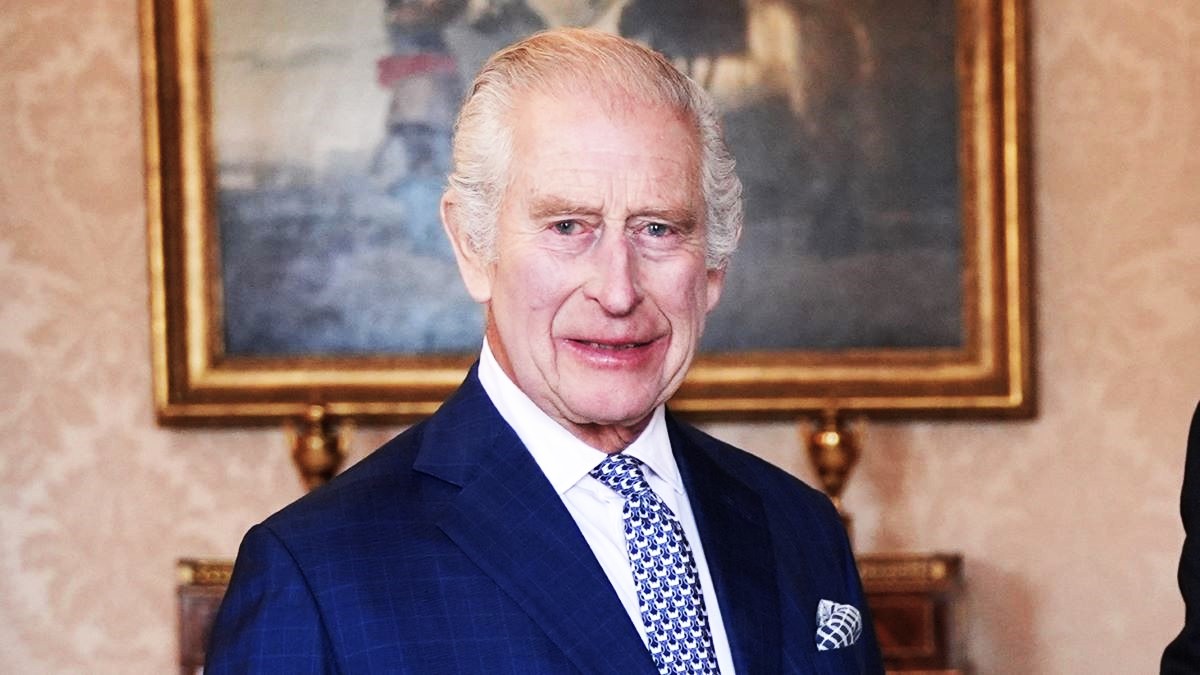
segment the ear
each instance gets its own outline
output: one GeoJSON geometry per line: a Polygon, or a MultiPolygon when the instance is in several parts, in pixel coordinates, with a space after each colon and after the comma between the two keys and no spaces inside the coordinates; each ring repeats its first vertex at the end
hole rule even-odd
{"type": "Polygon", "coordinates": [[[717,304],[722,294],[727,264],[722,264],[720,267],[706,270],[706,290],[707,312],[711,312],[717,304]]]}
{"type": "Polygon", "coordinates": [[[462,222],[463,214],[453,190],[447,190],[443,195],[440,205],[440,212],[443,225],[454,251],[460,274],[470,295],[476,302],[484,304],[490,301],[492,289],[492,267],[475,248],[467,236],[462,222]]]}

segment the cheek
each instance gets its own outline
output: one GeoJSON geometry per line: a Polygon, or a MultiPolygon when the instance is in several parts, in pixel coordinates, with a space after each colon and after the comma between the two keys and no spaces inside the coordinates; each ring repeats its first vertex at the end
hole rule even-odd
{"type": "Polygon", "coordinates": [[[664,312],[674,317],[676,323],[694,327],[697,332],[709,310],[709,293],[708,284],[702,281],[698,281],[694,271],[688,271],[663,278],[664,283],[657,284],[660,306],[664,312]]]}
{"type": "Polygon", "coordinates": [[[518,265],[514,265],[508,277],[510,299],[515,305],[512,309],[522,312],[538,312],[552,311],[561,305],[571,292],[571,287],[569,270],[546,257],[541,260],[531,261],[527,260],[518,265]]]}

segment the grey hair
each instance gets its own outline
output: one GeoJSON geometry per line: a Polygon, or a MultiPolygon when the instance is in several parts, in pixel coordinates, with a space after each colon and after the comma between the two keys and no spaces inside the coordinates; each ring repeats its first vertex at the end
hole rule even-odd
{"type": "Polygon", "coordinates": [[[586,87],[590,91],[628,96],[639,102],[665,106],[691,117],[696,127],[700,150],[701,191],[705,201],[706,264],[711,270],[724,267],[737,246],[743,224],[742,185],[734,169],[736,164],[725,144],[718,111],[710,95],[658,53],[625,38],[594,30],[567,28],[538,33],[494,54],[485,64],[471,86],[455,123],[453,143],[453,167],[447,191],[459,212],[459,219],[474,250],[490,262],[496,259],[495,237],[500,201],[507,186],[513,148],[510,117],[518,101],[532,91],[549,92],[566,87],[586,87]]]}

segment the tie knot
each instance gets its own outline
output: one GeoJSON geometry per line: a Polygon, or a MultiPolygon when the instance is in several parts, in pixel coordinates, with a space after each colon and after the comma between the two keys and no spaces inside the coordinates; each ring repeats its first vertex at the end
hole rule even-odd
{"type": "Polygon", "coordinates": [[[617,453],[608,457],[590,471],[590,475],[615,491],[627,500],[639,493],[646,492],[651,490],[642,470],[643,463],[635,457],[617,453]]]}

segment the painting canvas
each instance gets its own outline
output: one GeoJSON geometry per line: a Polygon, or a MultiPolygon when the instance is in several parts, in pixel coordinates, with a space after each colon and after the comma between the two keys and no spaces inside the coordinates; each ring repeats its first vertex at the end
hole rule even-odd
{"type": "Polygon", "coordinates": [[[834,407],[884,413],[1029,415],[1033,410],[1025,2],[1021,0],[338,0],[141,0],[156,407],[164,422],[267,421],[301,415],[308,404],[328,405],[330,414],[370,420],[410,420],[436,409],[479,351],[484,315],[465,293],[438,217],[455,112],[475,72],[492,52],[538,29],[584,25],[617,33],[659,49],[716,99],[744,187],[746,227],[719,305],[710,317],[696,363],[672,404],[678,412],[737,417],[795,415],[834,407]]]}
{"type": "Polygon", "coordinates": [[[662,51],[717,96],[745,189],[746,235],[728,277],[725,299],[711,318],[703,346],[708,351],[931,347],[963,345],[961,229],[956,138],[955,11],[950,2],[752,2],[745,0],[563,0],[494,2],[371,0],[260,0],[253,3],[213,0],[210,17],[213,111],[225,348],[229,355],[464,352],[478,349],[483,316],[463,290],[438,216],[438,202],[449,167],[450,128],[464,89],[488,53],[534,30],[557,25],[591,25],[626,34],[662,51]]]}

